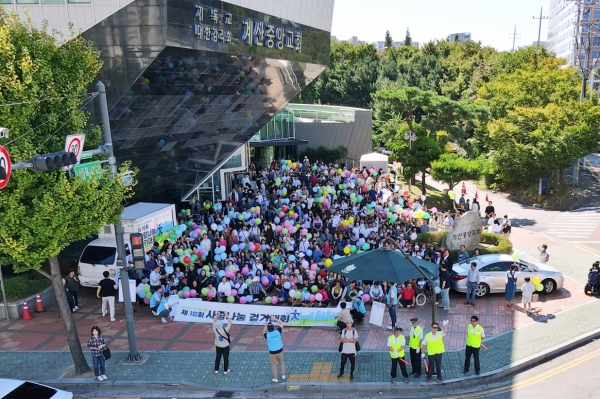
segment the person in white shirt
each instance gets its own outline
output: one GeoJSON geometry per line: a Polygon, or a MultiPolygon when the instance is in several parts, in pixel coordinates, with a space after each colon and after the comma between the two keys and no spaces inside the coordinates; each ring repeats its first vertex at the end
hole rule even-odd
{"type": "Polygon", "coordinates": [[[219,301],[222,302],[225,297],[227,296],[227,292],[231,292],[231,286],[228,281],[227,277],[222,277],[221,281],[218,285],[217,292],[219,301]]]}
{"type": "Polygon", "coordinates": [[[237,290],[238,296],[244,296],[247,290],[247,285],[244,281],[242,277],[240,277],[239,279],[238,277],[238,281],[234,286],[234,288],[237,290]]]}
{"type": "Polygon", "coordinates": [[[450,212],[447,212],[443,222],[444,229],[447,230],[452,230],[454,225],[454,220],[452,217],[450,212]]]}

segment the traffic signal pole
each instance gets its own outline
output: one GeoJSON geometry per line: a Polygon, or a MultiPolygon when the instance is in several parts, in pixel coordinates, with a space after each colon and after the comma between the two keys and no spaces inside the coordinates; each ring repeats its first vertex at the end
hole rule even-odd
{"type": "MultiPolygon", "coordinates": [[[[117,264],[120,275],[123,298],[129,349],[128,362],[140,363],[148,358],[146,355],[144,358],[138,353],[134,326],[133,309],[131,301],[131,294],[129,284],[129,278],[127,270],[126,254],[124,242],[124,235],[122,223],[119,215],[119,221],[115,224],[115,228],[117,252],[117,264]]],[[[108,157],[108,163],[110,170],[110,174],[112,179],[116,178],[117,170],[116,159],[114,155],[113,148],[105,86],[100,80],[96,86],[99,93],[99,102],[104,135],[104,150],[108,157]]]]}

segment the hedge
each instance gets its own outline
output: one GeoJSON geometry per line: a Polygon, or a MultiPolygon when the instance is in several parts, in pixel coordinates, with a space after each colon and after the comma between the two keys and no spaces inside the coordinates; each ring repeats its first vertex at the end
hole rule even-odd
{"type": "MultiPolygon", "coordinates": [[[[511,254],[513,247],[512,243],[509,239],[502,235],[495,234],[484,231],[481,236],[480,243],[491,245],[495,245],[492,247],[479,247],[481,254],[511,254]]],[[[419,243],[424,242],[431,243],[435,243],[437,247],[442,246],[443,238],[451,231],[447,230],[440,230],[436,231],[418,234],[417,239],[419,243]]],[[[457,259],[459,250],[450,250],[450,255],[453,259],[457,259]]]]}
{"type": "Polygon", "coordinates": [[[7,299],[10,303],[30,296],[42,291],[52,285],[49,279],[34,271],[28,271],[30,272],[21,273],[12,277],[8,278],[4,280],[7,299]]]}

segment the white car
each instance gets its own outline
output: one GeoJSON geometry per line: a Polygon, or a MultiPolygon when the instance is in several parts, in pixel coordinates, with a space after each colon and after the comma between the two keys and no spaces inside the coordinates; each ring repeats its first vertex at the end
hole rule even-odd
{"type": "Polygon", "coordinates": [[[73,393],[68,392],[44,385],[33,382],[20,380],[8,379],[0,379],[0,398],[7,399],[73,399],[73,393]]]}
{"type": "Polygon", "coordinates": [[[515,261],[511,255],[503,254],[490,254],[474,257],[453,265],[451,276],[451,285],[454,290],[461,292],[466,292],[467,282],[467,275],[471,262],[475,262],[480,275],[480,283],[477,287],[475,292],[477,297],[483,297],[490,293],[504,293],[506,284],[505,281],[507,272],[512,264],[517,264],[518,268],[515,277],[517,277],[517,291],[520,291],[521,287],[525,282],[525,278],[530,277],[532,281],[534,277],[539,277],[543,288],[542,294],[548,294],[563,287],[564,283],[564,278],[562,272],[552,266],[545,264],[520,260],[515,261]]]}

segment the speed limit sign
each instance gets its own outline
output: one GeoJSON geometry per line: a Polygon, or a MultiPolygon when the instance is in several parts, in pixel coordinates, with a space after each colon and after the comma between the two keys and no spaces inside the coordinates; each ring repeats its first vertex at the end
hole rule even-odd
{"type": "Polygon", "coordinates": [[[68,135],[66,139],[65,146],[65,152],[71,152],[75,154],[77,158],[77,163],[80,163],[85,138],[85,134],[79,134],[75,135],[68,135]]]}
{"type": "Polygon", "coordinates": [[[4,188],[7,184],[10,178],[11,172],[11,162],[9,154],[5,147],[0,146],[0,189],[4,188]]]}

